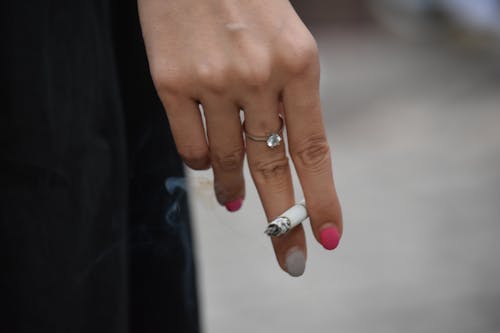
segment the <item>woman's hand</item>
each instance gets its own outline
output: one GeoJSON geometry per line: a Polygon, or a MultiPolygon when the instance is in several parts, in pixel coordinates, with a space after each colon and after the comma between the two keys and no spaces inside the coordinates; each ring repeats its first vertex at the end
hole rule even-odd
{"type": "MultiPolygon", "coordinates": [[[[229,210],[238,210],[244,197],[243,160],[246,152],[252,177],[259,193],[268,221],[272,220],[295,203],[292,180],[284,141],[277,148],[270,148],[263,142],[244,139],[240,118],[240,109],[244,111],[246,131],[255,136],[266,136],[280,128],[279,113],[283,114],[287,131],[289,150],[304,193],[315,238],[327,249],[332,250],[337,246],[342,230],[341,210],[334,186],[330,153],[322,121],[319,87],[319,62],[316,42],[287,0],[139,0],[139,12],[152,76],[157,90],[166,110],[178,151],[187,165],[194,169],[205,169],[211,166],[213,170],[216,198],[229,210]],[[207,132],[206,137],[198,104],[203,106],[207,132]]],[[[300,276],[305,269],[306,246],[304,231],[300,225],[283,236],[273,239],[273,245],[280,266],[291,275],[300,276]]]]}

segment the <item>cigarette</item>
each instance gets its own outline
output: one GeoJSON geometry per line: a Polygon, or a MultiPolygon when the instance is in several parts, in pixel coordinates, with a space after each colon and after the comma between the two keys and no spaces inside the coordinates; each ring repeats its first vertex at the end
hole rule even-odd
{"type": "Polygon", "coordinates": [[[280,236],[286,233],[293,228],[300,224],[306,219],[308,218],[308,215],[306,207],[305,200],[302,200],[287,210],[278,217],[269,223],[265,231],[268,236],[280,236]]]}

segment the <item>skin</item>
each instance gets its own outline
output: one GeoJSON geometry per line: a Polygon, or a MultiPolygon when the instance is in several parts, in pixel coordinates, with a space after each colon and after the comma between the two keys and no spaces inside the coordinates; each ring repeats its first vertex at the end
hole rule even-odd
{"type": "MultiPolygon", "coordinates": [[[[320,232],[327,227],[333,227],[342,234],[342,215],[333,179],[330,151],[323,124],[319,90],[320,67],[316,42],[287,0],[138,0],[140,19],[152,76],[170,123],[178,152],[189,167],[199,170],[211,167],[213,171],[216,196],[221,205],[244,197],[243,161],[246,154],[252,176],[269,222],[295,203],[288,153],[298,174],[307,204],[314,236],[320,242],[320,232]],[[288,136],[279,147],[270,150],[264,142],[244,141],[239,111],[243,109],[246,130],[253,135],[264,136],[280,127],[279,112],[283,115],[288,136]],[[198,105],[203,109],[207,129],[206,134],[198,105]]],[[[286,259],[289,252],[298,248],[306,254],[306,242],[303,227],[299,226],[284,236],[271,239],[279,265],[286,271],[286,259]]]]}

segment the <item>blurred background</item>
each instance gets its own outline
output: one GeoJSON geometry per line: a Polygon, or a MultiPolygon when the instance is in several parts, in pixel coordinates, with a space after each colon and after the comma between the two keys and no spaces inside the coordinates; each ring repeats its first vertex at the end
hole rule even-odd
{"type": "Polygon", "coordinates": [[[292,278],[278,268],[269,240],[264,236],[265,218],[247,169],[247,196],[241,212],[229,214],[214,201],[210,173],[190,172],[191,200],[193,211],[203,323],[207,333],[301,332],[322,333],[381,332],[500,333],[500,134],[500,0],[294,0],[293,4],[317,39],[321,51],[323,103],[327,130],[333,152],[335,177],[344,212],[345,232],[340,246],[335,252],[328,252],[315,242],[308,226],[308,263],[304,277],[292,278]]]}

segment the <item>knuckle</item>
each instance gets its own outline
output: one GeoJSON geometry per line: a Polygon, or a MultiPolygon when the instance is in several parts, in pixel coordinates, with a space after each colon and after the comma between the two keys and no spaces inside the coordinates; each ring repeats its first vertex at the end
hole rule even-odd
{"type": "Polygon", "coordinates": [[[243,71],[241,75],[242,80],[245,85],[253,87],[258,87],[266,85],[270,81],[271,73],[270,69],[266,66],[261,66],[256,64],[243,71]]]}
{"type": "Polygon", "coordinates": [[[256,161],[250,165],[252,171],[256,177],[257,181],[268,182],[272,180],[281,179],[288,175],[289,169],[289,159],[285,156],[272,160],[264,161],[256,161]]]}
{"type": "Polygon", "coordinates": [[[208,150],[206,147],[191,145],[183,145],[178,148],[179,156],[185,161],[187,165],[194,169],[206,169],[209,165],[209,157],[208,150]]]}
{"type": "Polygon", "coordinates": [[[228,85],[229,74],[228,67],[224,65],[220,64],[208,64],[204,63],[197,66],[196,71],[196,78],[200,85],[209,90],[215,92],[221,92],[225,90],[228,85]]]}
{"type": "Polygon", "coordinates": [[[245,152],[243,148],[238,148],[233,151],[229,152],[222,153],[214,152],[212,158],[213,167],[223,172],[231,172],[240,170],[242,168],[242,164],[244,157],[245,152]]]}
{"type": "Polygon", "coordinates": [[[319,53],[317,43],[312,36],[309,38],[307,38],[301,41],[293,41],[291,45],[286,49],[287,53],[283,56],[285,69],[289,72],[293,74],[299,74],[309,70],[318,66],[319,64],[319,53]]]}
{"type": "Polygon", "coordinates": [[[157,90],[160,94],[164,93],[169,94],[174,94],[182,91],[186,85],[186,75],[177,70],[172,68],[168,68],[156,67],[151,72],[152,79],[157,90]]]}
{"type": "Polygon", "coordinates": [[[271,64],[270,57],[264,52],[255,51],[249,51],[247,57],[248,61],[241,63],[239,67],[240,70],[239,73],[240,78],[245,85],[253,87],[265,86],[269,82],[271,78],[271,64]]]}
{"type": "Polygon", "coordinates": [[[321,172],[330,161],[330,149],[327,141],[324,135],[317,134],[310,136],[300,144],[298,145],[296,149],[291,150],[291,156],[297,166],[315,172],[321,172]]]}

